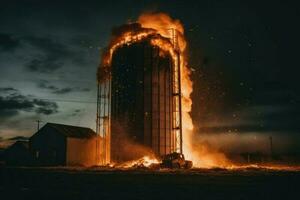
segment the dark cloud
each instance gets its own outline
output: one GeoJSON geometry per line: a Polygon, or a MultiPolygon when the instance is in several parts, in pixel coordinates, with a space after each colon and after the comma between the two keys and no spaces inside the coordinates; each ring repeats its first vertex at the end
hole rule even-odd
{"type": "Polygon", "coordinates": [[[65,94],[73,92],[88,92],[91,90],[88,88],[72,87],[68,87],[60,88],[53,85],[49,84],[49,82],[44,80],[40,80],[42,81],[39,81],[38,86],[39,88],[46,89],[51,91],[51,93],[56,94],[65,94]]]}
{"type": "Polygon", "coordinates": [[[2,87],[1,89],[0,87],[0,92],[17,92],[18,90],[14,88],[10,87],[2,87]]]}
{"type": "MultiPolygon", "coordinates": [[[[27,60],[29,57],[29,61],[24,64],[25,68],[31,72],[48,73],[53,72],[62,67],[63,67],[64,63],[67,59],[72,59],[73,55],[74,55],[74,51],[69,48],[67,44],[52,38],[50,36],[38,37],[34,36],[10,34],[4,33],[0,33],[0,51],[10,51],[14,50],[18,48],[25,48],[26,50],[25,52],[27,60]]],[[[73,58],[78,60],[77,56],[73,58]]]]}
{"type": "Polygon", "coordinates": [[[10,51],[14,50],[18,47],[20,46],[20,42],[17,38],[13,37],[13,35],[5,33],[0,33],[0,51],[10,51]]]}
{"type": "Polygon", "coordinates": [[[58,38],[44,37],[25,36],[20,38],[23,42],[23,43],[28,45],[32,48],[38,51],[39,53],[31,55],[31,60],[25,63],[25,69],[31,72],[46,73],[50,73],[54,72],[63,67],[65,63],[70,61],[77,64],[82,65],[86,65],[86,59],[83,55],[82,47],[78,46],[81,44],[77,44],[74,46],[73,42],[67,41],[62,42],[57,39],[58,38]]]}
{"type": "Polygon", "coordinates": [[[79,109],[76,109],[72,112],[71,116],[78,116],[81,112],[83,110],[79,109]]]}
{"type": "Polygon", "coordinates": [[[20,94],[11,94],[5,97],[1,96],[0,99],[0,110],[3,111],[7,111],[20,110],[27,111],[31,110],[34,106],[34,105],[31,100],[27,99],[26,96],[24,96],[20,94]]]}
{"type": "Polygon", "coordinates": [[[67,87],[67,88],[58,89],[58,90],[52,92],[55,94],[64,94],[69,93],[75,90],[74,89],[74,88],[67,87]]]}
{"type": "Polygon", "coordinates": [[[38,114],[43,114],[48,115],[53,114],[58,112],[58,105],[54,102],[32,98],[29,96],[22,95],[20,92],[15,89],[14,88],[14,92],[7,95],[3,94],[0,94],[0,117],[3,119],[18,115],[20,111],[28,112],[32,112],[38,114]]]}
{"type": "Polygon", "coordinates": [[[32,72],[48,73],[53,72],[62,67],[63,67],[64,63],[64,58],[65,58],[71,55],[71,51],[68,49],[66,45],[50,38],[35,37],[31,36],[26,36],[28,37],[22,37],[23,41],[39,51],[40,53],[37,55],[33,55],[34,58],[25,64],[25,68],[32,72]]]}
{"type": "MultiPolygon", "coordinates": [[[[0,50],[5,51],[11,51],[21,47],[29,46],[34,49],[40,53],[36,54],[30,55],[31,59],[25,63],[25,68],[30,71],[33,72],[47,73],[55,71],[63,66],[63,58],[71,54],[66,46],[52,39],[44,37],[24,36],[16,35],[14,34],[0,33],[0,50]]],[[[30,54],[32,52],[31,48],[30,51],[27,51],[26,54],[30,54]]],[[[25,56],[29,58],[29,55],[25,56]]]]}
{"type": "Polygon", "coordinates": [[[53,90],[57,90],[59,89],[55,86],[51,85],[49,85],[48,81],[41,80],[40,82],[39,80],[38,86],[39,88],[53,90]]]}
{"type": "Polygon", "coordinates": [[[25,69],[31,72],[45,73],[49,73],[54,72],[64,66],[65,62],[71,61],[72,62],[81,65],[86,65],[87,62],[85,57],[81,55],[85,54],[84,50],[91,47],[82,47],[80,43],[73,43],[72,39],[65,41],[60,41],[62,38],[46,36],[40,37],[35,36],[31,35],[20,35],[4,33],[0,33],[0,51],[11,51],[20,48],[26,49],[25,56],[27,60],[24,64],[25,69]]]}
{"type": "Polygon", "coordinates": [[[50,38],[42,37],[26,36],[21,38],[27,43],[39,49],[40,50],[49,54],[56,54],[62,56],[66,56],[70,54],[70,50],[67,47],[67,46],[57,40],[50,38]]]}
{"type": "Polygon", "coordinates": [[[31,72],[48,73],[54,72],[55,71],[63,66],[63,63],[59,61],[55,58],[53,58],[50,56],[39,56],[39,58],[35,58],[25,64],[25,68],[31,72]]]}
{"type": "Polygon", "coordinates": [[[35,112],[38,114],[42,114],[49,115],[53,114],[57,112],[57,107],[56,103],[50,102],[48,102],[47,106],[44,106],[36,108],[35,112]]]}
{"type": "Polygon", "coordinates": [[[88,88],[81,88],[80,91],[84,92],[88,92],[92,90],[88,88]]]}

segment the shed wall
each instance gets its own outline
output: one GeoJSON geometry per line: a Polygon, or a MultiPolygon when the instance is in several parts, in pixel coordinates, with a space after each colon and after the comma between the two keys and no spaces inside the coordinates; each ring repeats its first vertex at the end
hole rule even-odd
{"type": "Polygon", "coordinates": [[[66,165],[73,165],[88,166],[99,165],[100,161],[100,137],[96,137],[94,138],[85,139],[83,138],[80,139],[76,138],[67,138],[66,163],[66,165]]]}
{"type": "Polygon", "coordinates": [[[66,138],[54,129],[50,127],[43,127],[43,128],[39,130],[39,132],[32,136],[29,143],[31,153],[33,156],[36,163],[36,164],[41,165],[65,165],[66,163],[66,138]]]}

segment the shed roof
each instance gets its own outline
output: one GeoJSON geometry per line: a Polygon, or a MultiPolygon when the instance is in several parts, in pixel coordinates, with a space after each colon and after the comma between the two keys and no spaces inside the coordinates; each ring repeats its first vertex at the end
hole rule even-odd
{"type": "Polygon", "coordinates": [[[16,146],[24,147],[26,149],[30,148],[29,147],[29,142],[24,140],[19,140],[17,141],[8,148],[10,148],[16,146]]]}
{"type": "Polygon", "coordinates": [[[89,138],[96,137],[97,135],[92,129],[84,127],[80,127],[76,126],[67,125],[52,123],[48,123],[44,126],[48,126],[51,127],[55,129],[60,133],[64,135],[65,137],[82,138],[89,138]]]}

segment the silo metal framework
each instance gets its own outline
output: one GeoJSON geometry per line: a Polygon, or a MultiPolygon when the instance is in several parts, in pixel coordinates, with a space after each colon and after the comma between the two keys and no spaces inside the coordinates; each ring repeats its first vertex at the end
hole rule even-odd
{"type": "Polygon", "coordinates": [[[98,83],[96,132],[103,138],[102,149],[102,164],[106,164],[110,162],[111,158],[115,161],[121,160],[117,153],[122,150],[118,143],[117,138],[120,131],[116,126],[121,126],[123,131],[127,133],[128,137],[138,143],[150,147],[157,156],[161,156],[169,153],[176,152],[182,153],[182,122],[181,99],[181,79],[180,54],[178,49],[176,33],[172,28],[172,33],[173,37],[171,41],[174,47],[176,54],[175,58],[170,55],[161,55],[161,49],[150,44],[150,39],[145,40],[120,47],[114,52],[109,70],[105,69],[101,70],[107,78],[98,83]]]}

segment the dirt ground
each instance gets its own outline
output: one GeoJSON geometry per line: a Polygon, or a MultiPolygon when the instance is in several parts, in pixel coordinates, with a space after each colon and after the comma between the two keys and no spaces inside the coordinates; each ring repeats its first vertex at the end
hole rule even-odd
{"type": "Polygon", "coordinates": [[[229,170],[217,169],[206,170],[204,169],[180,170],[147,170],[143,169],[125,170],[115,169],[87,168],[24,168],[0,167],[0,189],[1,199],[70,199],[74,200],[79,199],[154,199],[241,199],[300,199],[300,171],[294,171],[258,169],[229,170]]]}

